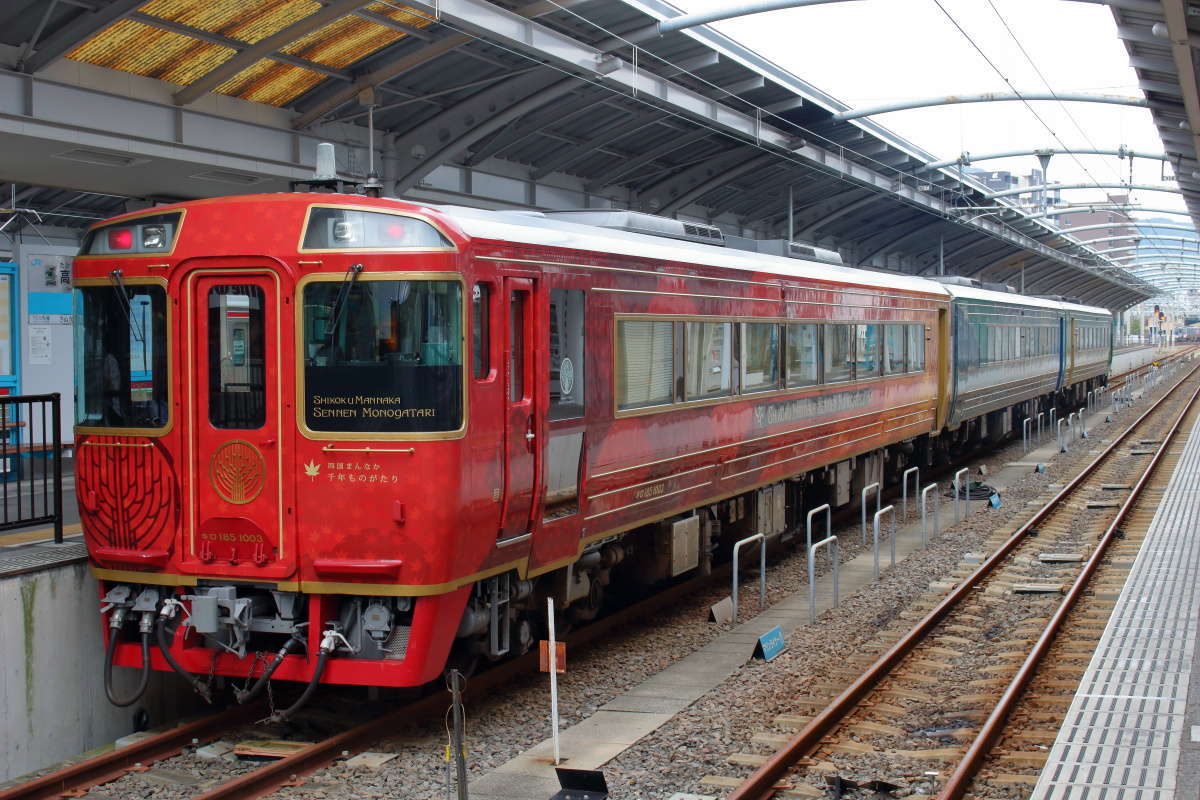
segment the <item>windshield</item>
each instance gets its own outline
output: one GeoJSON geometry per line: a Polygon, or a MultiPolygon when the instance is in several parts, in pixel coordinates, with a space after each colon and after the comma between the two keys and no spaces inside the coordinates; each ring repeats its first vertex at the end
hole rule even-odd
{"type": "Polygon", "coordinates": [[[313,432],[414,433],[457,431],[463,423],[462,381],[461,286],[458,281],[347,279],[309,283],[303,290],[304,423],[313,432]]]}
{"type": "Polygon", "coordinates": [[[166,427],[168,419],[167,385],[166,302],[164,289],[157,285],[120,285],[115,283],[76,289],[75,330],[76,425],[87,427],[154,429],[166,427]]]}

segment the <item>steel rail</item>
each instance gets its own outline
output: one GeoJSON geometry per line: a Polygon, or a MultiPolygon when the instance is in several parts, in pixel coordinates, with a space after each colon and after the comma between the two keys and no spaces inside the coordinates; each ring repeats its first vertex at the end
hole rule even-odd
{"type": "Polygon", "coordinates": [[[1040,663],[1048,652],[1055,638],[1105,556],[1108,546],[1115,537],[1119,528],[1138,501],[1184,421],[1200,397],[1200,387],[1197,387],[1179,414],[1137,482],[1121,506],[1085,565],[1030,652],[939,794],[936,800],[960,800],[1002,732],[1008,717],[1022,696],[1040,663]]]}
{"type": "Polygon", "coordinates": [[[244,706],[236,706],[226,710],[179,726],[131,744],[76,763],[26,782],[0,791],[0,800],[40,800],[44,798],[58,798],[65,794],[114,780],[139,765],[144,766],[175,755],[188,745],[217,738],[233,727],[261,717],[265,712],[264,705],[256,703],[244,706]]]}
{"type": "Polygon", "coordinates": [[[775,791],[774,785],[796,761],[808,755],[814,747],[856,707],[863,698],[949,614],[952,609],[971,594],[984,578],[1005,562],[1008,556],[1025,538],[1027,534],[1049,516],[1058,504],[1073,492],[1167,400],[1181,385],[1200,370],[1198,364],[1178,381],[1051,499],[1010,536],[1008,540],[857,679],[765,762],[744,782],[727,795],[726,800],[768,800],[775,791]]]}

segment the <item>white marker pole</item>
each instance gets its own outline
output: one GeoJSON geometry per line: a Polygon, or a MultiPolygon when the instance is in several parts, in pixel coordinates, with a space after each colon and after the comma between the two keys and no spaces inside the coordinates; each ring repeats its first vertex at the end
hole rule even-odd
{"type": "Polygon", "coordinates": [[[554,760],[556,767],[560,762],[559,723],[557,685],[557,655],[555,625],[555,611],[553,598],[547,598],[549,643],[548,648],[548,656],[550,679],[552,735],[554,760]]]}

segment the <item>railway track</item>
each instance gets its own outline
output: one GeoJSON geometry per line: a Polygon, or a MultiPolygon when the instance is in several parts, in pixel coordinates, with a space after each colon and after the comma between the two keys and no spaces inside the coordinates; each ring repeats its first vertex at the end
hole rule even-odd
{"type": "MultiPolygon", "coordinates": [[[[146,769],[149,765],[168,760],[191,748],[222,738],[263,718],[268,712],[262,704],[237,706],[158,733],[130,745],[95,756],[0,791],[0,800],[44,800],[69,796],[84,796],[89,789],[115,780],[128,773],[146,769]]],[[[340,759],[347,758],[365,750],[370,744],[404,727],[441,717],[451,703],[448,691],[436,691],[379,715],[193,795],[193,800],[251,800],[303,782],[304,777],[340,759]]],[[[578,648],[685,599],[716,581],[728,580],[728,565],[720,566],[707,576],[697,576],[614,612],[560,638],[572,648],[578,648]]],[[[538,670],[538,654],[534,651],[498,664],[472,677],[466,685],[465,699],[484,696],[538,670]]]]}
{"type": "Polygon", "coordinates": [[[877,637],[875,650],[850,658],[867,669],[847,684],[808,686],[809,695],[796,697],[796,712],[776,719],[776,730],[755,736],[759,743],[780,746],[773,755],[737,754],[729,760],[758,768],[729,794],[726,800],[762,800],[773,796],[825,798],[828,786],[886,789],[891,786],[940,800],[1013,797],[1032,786],[1096,641],[1171,470],[1175,452],[1200,414],[1200,368],[1193,368],[1015,531],[993,537],[994,553],[967,557],[980,563],[961,569],[949,594],[900,616],[917,622],[898,625],[877,637]]]}

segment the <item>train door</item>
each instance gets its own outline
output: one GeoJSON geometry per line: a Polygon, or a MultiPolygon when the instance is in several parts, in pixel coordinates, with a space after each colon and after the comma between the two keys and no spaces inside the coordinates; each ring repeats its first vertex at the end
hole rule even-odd
{"type": "Polygon", "coordinates": [[[534,290],[535,284],[533,278],[505,276],[503,280],[507,322],[505,329],[504,365],[506,420],[504,439],[505,463],[504,467],[503,506],[499,539],[506,539],[531,533],[535,506],[536,488],[541,447],[539,442],[541,427],[536,400],[537,396],[535,360],[536,340],[534,290]]]}
{"type": "Polygon", "coordinates": [[[1063,381],[1061,385],[1064,389],[1072,383],[1075,370],[1076,354],[1078,342],[1076,340],[1076,321],[1074,317],[1068,317],[1066,321],[1066,331],[1064,337],[1064,359],[1065,363],[1063,381]]]}
{"type": "Polygon", "coordinates": [[[216,270],[192,273],[186,282],[188,349],[185,403],[190,409],[191,479],[189,483],[190,555],[211,566],[256,564],[265,576],[290,574],[296,556],[290,521],[283,507],[282,385],[281,292],[279,275],[266,271],[239,273],[216,270]]]}

